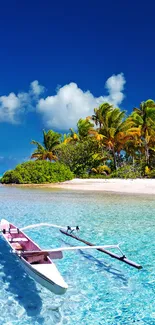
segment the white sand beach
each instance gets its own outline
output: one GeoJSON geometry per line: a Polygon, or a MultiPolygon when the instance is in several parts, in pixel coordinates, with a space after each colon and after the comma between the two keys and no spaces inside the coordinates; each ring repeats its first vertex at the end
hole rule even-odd
{"type": "Polygon", "coordinates": [[[66,189],[77,190],[98,191],[108,191],[112,192],[129,193],[151,194],[155,194],[155,179],[103,179],[72,179],[74,180],[64,182],[60,184],[55,184],[54,187],[57,187],[66,189]]]}
{"type": "Polygon", "coordinates": [[[58,188],[71,190],[96,191],[115,192],[120,193],[151,194],[155,195],[155,179],[73,179],[73,180],[60,183],[50,184],[29,184],[19,185],[17,186],[31,187],[52,188],[58,188]]]}

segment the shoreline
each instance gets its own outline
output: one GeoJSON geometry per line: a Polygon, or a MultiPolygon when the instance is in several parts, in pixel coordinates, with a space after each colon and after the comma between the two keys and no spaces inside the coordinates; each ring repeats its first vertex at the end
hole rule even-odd
{"type": "Polygon", "coordinates": [[[72,179],[74,180],[66,181],[61,183],[39,184],[7,184],[9,185],[4,184],[4,186],[11,186],[29,188],[36,188],[55,189],[53,188],[72,190],[92,191],[111,192],[119,193],[140,194],[150,194],[154,195],[155,193],[155,179],[72,179]]]}

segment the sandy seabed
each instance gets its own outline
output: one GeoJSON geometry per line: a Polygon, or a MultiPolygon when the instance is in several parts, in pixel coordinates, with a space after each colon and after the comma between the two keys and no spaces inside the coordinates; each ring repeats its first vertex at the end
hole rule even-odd
{"type": "Polygon", "coordinates": [[[58,188],[72,190],[100,191],[111,192],[124,193],[155,194],[155,179],[72,179],[74,180],[66,181],[61,183],[41,184],[31,184],[17,185],[20,186],[29,187],[50,188],[58,188]]]}

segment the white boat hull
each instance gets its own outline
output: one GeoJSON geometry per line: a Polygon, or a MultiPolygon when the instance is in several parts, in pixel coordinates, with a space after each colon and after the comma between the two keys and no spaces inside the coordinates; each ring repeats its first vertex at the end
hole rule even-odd
{"type": "Polygon", "coordinates": [[[20,258],[19,259],[20,261],[22,266],[28,275],[31,277],[41,285],[45,287],[45,288],[58,295],[61,295],[65,293],[68,287],[66,283],[64,281],[64,286],[61,286],[50,279],[46,277],[41,273],[35,270],[35,269],[31,264],[27,263],[24,259],[20,258]]]}
{"type": "Polygon", "coordinates": [[[47,289],[56,294],[60,295],[65,293],[68,287],[68,286],[59,272],[56,266],[53,262],[48,256],[47,259],[47,263],[42,260],[37,263],[35,261],[26,260],[24,257],[20,256],[20,251],[17,250],[16,245],[14,248],[14,245],[22,243],[22,245],[26,247],[27,243],[28,243],[32,250],[33,249],[38,250],[38,252],[42,252],[38,245],[34,243],[31,239],[20,230],[13,225],[11,224],[7,221],[3,219],[2,220],[0,224],[2,231],[2,235],[5,240],[9,246],[14,252],[27,274],[41,285],[45,287],[47,289]],[[11,227],[11,233],[10,230],[10,225],[11,227]],[[32,263],[30,262],[35,262],[35,263],[30,264],[32,263]],[[11,236],[11,241],[10,239],[11,236]]]}

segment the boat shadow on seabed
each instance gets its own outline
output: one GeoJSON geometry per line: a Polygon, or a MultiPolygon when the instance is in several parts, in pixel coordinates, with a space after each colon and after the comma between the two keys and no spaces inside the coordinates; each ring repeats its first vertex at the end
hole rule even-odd
{"type": "Polygon", "coordinates": [[[14,298],[19,304],[23,306],[28,316],[37,318],[38,323],[43,324],[45,319],[41,316],[39,316],[42,306],[42,301],[37,288],[34,281],[25,273],[16,256],[12,253],[10,253],[10,250],[2,239],[0,239],[0,261],[1,271],[5,273],[2,277],[1,276],[3,283],[7,283],[8,287],[4,289],[10,292],[13,294],[14,298]]]}
{"type": "MultiPolygon", "coordinates": [[[[116,268],[111,264],[110,263],[108,264],[104,261],[99,259],[92,255],[79,249],[78,252],[81,255],[86,259],[90,261],[91,262],[95,263],[95,264],[98,268],[102,269],[106,272],[112,275],[113,278],[123,282],[123,283],[124,286],[128,286],[128,280],[125,276],[120,270],[116,268]]],[[[62,239],[61,238],[61,242],[69,246],[71,245],[66,241],[62,239]]]]}

